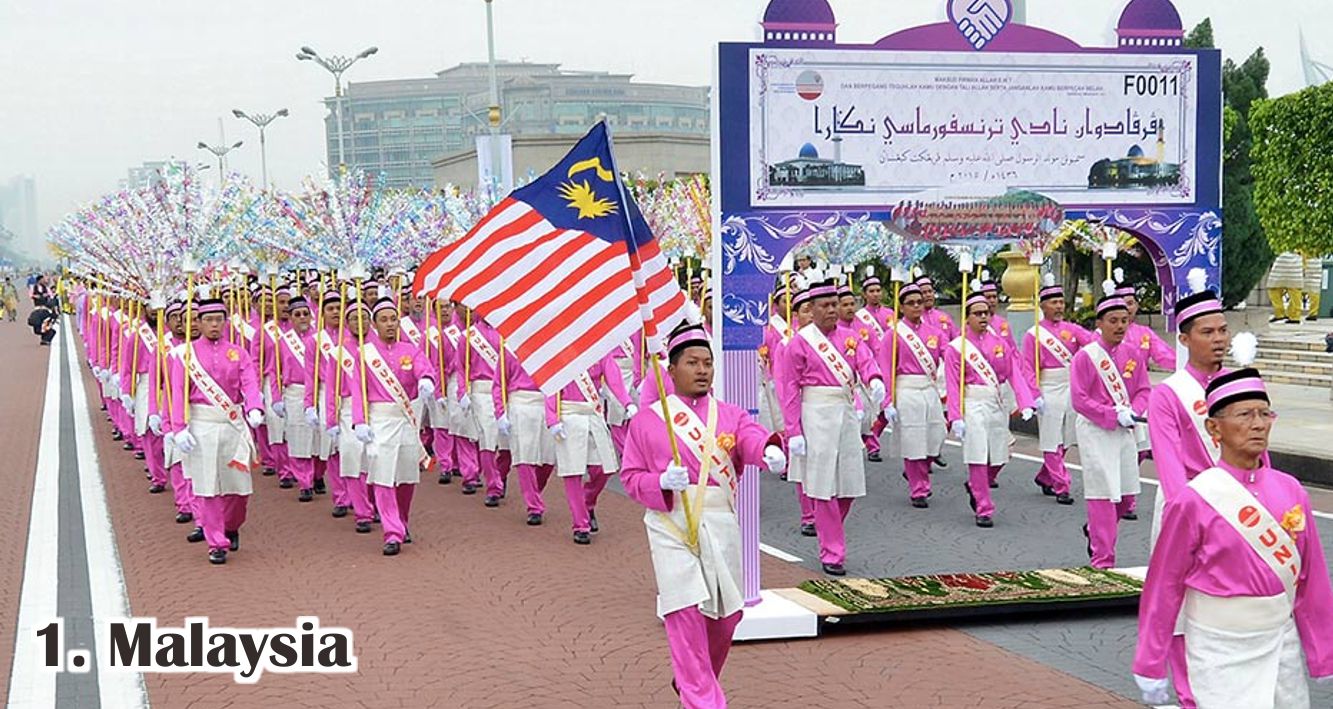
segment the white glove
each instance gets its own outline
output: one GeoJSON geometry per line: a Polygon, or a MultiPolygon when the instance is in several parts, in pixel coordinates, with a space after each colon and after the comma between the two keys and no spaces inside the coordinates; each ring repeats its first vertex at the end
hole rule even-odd
{"type": "Polygon", "coordinates": [[[332,425],[326,429],[326,434],[330,439],[337,440],[339,436],[340,432],[340,426],[336,425],[332,425]]]}
{"type": "Polygon", "coordinates": [[[422,379],[418,381],[418,396],[423,399],[428,400],[433,396],[436,390],[434,382],[428,379],[422,379]]]}
{"type": "Polygon", "coordinates": [[[304,413],[306,420],[311,426],[315,426],[319,424],[319,415],[315,406],[305,407],[304,413]]]}
{"type": "Polygon", "coordinates": [[[497,428],[501,436],[509,436],[512,431],[512,425],[508,417],[506,413],[501,415],[497,420],[497,428]]]}
{"type": "Polygon", "coordinates": [[[1150,679],[1134,674],[1135,681],[1141,692],[1143,703],[1153,706],[1166,704],[1170,699],[1169,689],[1170,685],[1169,679],[1150,679]]]}
{"type": "Polygon", "coordinates": [[[246,420],[251,428],[257,428],[264,424],[264,414],[258,409],[252,409],[247,413],[246,420]]]}
{"type": "Polygon", "coordinates": [[[286,406],[285,401],[274,401],[271,407],[274,414],[280,418],[286,418],[286,406]]]}
{"type": "Polygon", "coordinates": [[[470,396],[465,392],[459,396],[458,403],[458,407],[462,410],[466,411],[466,410],[470,409],[471,403],[470,396]]]}
{"type": "Polygon", "coordinates": [[[1045,404],[1044,397],[1038,396],[1034,401],[1031,408],[1038,414],[1044,414],[1045,408],[1045,404]]]}
{"type": "Polygon", "coordinates": [[[950,433],[956,438],[960,440],[964,439],[966,435],[966,423],[962,420],[955,420],[950,427],[950,433]]]}
{"type": "Polygon", "coordinates": [[[1037,412],[1034,408],[1031,407],[1022,409],[1021,414],[1021,419],[1024,421],[1028,421],[1032,419],[1037,412]]]}
{"type": "Polygon", "coordinates": [[[863,421],[865,417],[865,409],[855,409],[855,416],[858,422],[863,421]]]}
{"type": "Polygon", "coordinates": [[[786,456],[778,446],[770,445],[764,449],[763,458],[766,466],[770,472],[777,473],[781,473],[786,469],[787,461],[786,456]]]}
{"type": "Polygon", "coordinates": [[[154,435],[162,436],[161,424],[162,426],[162,420],[159,414],[149,414],[147,421],[147,425],[154,435]]]}
{"type": "Polygon", "coordinates": [[[176,448],[183,453],[189,454],[197,447],[197,441],[187,429],[176,434],[174,440],[176,448]]]}
{"type": "Polygon", "coordinates": [[[686,468],[674,465],[669,465],[665,471],[659,476],[659,484],[662,490],[677,491],[683,491],[687,489],[689,482],[688,472],[686,468]]]}
{"type": "Polygon", "coordinates": [[[637,414],[639,409],[637,405],[631,402],[626,408],[626,415],[628,419],[633,419],[637,414]]]}
{"type": "Polygon", "coordinates": [[[899,417],[899,411],[891,404],[887,404],[884,409],[885,418],[891,423],[896,423],[899,417]]]}
{"type": "Polygon", "coordinates": [[[1127,428],[1133,428],[1135,424],[1133,416],[1132,410],[1126,407],[1117,407],[1116,409],[1117,421],[1120,426],[1127,428]]]}
{"type": "Polygon", "coordinates": [[[879,379],[872,380],[867,390],[870,398],[871,408],[878,409],[886,398],[887,392],[883,381],[879,379]]]}
{"type": "Polygon", "coordinates": [[[788,449],[791,455],[796,456],[802,456],[806,455],[806,443],[804,435],[792,437],[788,442],[788,449]]]}
{"type": "Polygon", "coordinates": [[[568,436],[562,423],[559,422],[549,427],[548,429],[554,438],[561,441],[566,440],[568,436]]]}
{"type": "Polygon", "coordinates": [[[173,448],[176,434],[173,432],[169,431],[163,434],[164,451],[169,450],[173,448]]]}
{"type": "Polygon", "coordinates": [[[359,441],[365,444],[371,443],[374,439],[374,435],[373,431],[368,424],[358,424],[354,426],[354,435],[359,441]]]}
{"type": "Polygon", "coordinates": [[[112,386],[117,389],[120,389],[121,385],[121,378],[119,373],[112,373],[109,377],[109,381],[112,386]]]}
{"type": "Polygon", "coordinates": [[[91,370],[94,375],[95,379],[102,381],[104,377],[102,369],[98,366],[92,364],[91,370]]]}
{"type": "Polygon", "coordinates": [[[135,402],[133,397],[127,394],[122,394],[120,398],[121,405],[127,410],[127,413],[133,414],[135,402]]]}

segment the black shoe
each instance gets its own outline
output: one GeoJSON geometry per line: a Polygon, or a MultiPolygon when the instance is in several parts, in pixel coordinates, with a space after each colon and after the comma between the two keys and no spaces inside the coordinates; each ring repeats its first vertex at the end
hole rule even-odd
{"type": "Polygon", "coordinates": [[[815,525],[812,523],[804,523],[800,525],[800,535],[807,537],[817,537],[817,533],[815,525]]]}
{"type": "Polygon", "coordinates": [[[975,519],[976,526],[983,528],[992,528],[994,525],[992,518],[986,515],[978,515],[975,519]]]}
{"type": "Polygon", "coordinates": [[[295,486],[295,482],[289,478],[285,478],[280,480],[279,486],[283,489],[289,489],[295,486]]]}
{"type": "Polygon", "coordinates": [[[327,493],[327,487],[324,479],[316,479],[314,482],[313,492],[322,495],[327,493]]]}
{"type": "Polygon", "coordinates": [[[968,495],[970,508],[975,514],[977,507],[977,503],[976,498],[973,493],[970,487],[970,483],[964,483],[965,489],[968,495]]]}
{"type": "Polygon", "coordinates": [[[529,526],[540,526],[543,522],[543,518],[541,514],[534,514],[536,513],[527,515],[526,524],[529,526]]]}
{"type": "Polygon", "coordinates": [[[175,522],[179,524],[184,524],[193,521],[193,517],[192,513],[186,512],[179,512],[175,518],[175,522]]]}
{"type": "Polygon", "coordinates": [[[229,547],[229,551],[235,552],[239,550],[239,531],[228,531],[224,533],[230,542],[229,547]]]}
{"type": "Polygon", "coordinates": [[[1082,527],[1082,531],[1083,535],[1087,541],[1086,552],[1089,559],[1091,559],[1093,555],[1093,551],[1091,545],[1089,527],[1086,523],[1082,527]]]}
{"type": "Polygon", "coordinates": [[[381,523],[381,518],[377,511],[373,516],[373,523],[377,524],[381,523]]]}
{"type": "Polygon", "coordinates": [[[409,544],[413,543],[413,539],[410,531],[405,531],[403,542],[405,544],[409,544]]]}
{"type": "Polygon", "coordinates": [[[589,525],[591,533],[597,533],[599,529],[598,523],[595,514],[592,510],[589,510],[589,525]]]}
{"type": "Polygon", "coordinates": [[[484,505],[489,508],[495,508],[499,506],[499,497],[487,495],[484,501],[484,505]]]}
{"type": "Polygon", "coordinates": [[[947,468],[948,466],[947,462],[941,457],[936,457],[931,459],[931,465],[935,467],[943,468],[947,468]]]}
{"type": "Polygon", "coordinates": [[[154,484],[147,490],[151,494],[159,494],[165,491],[165,486],[160,484],[154,484]]]}
{"type": "Polygon", "coordinates": [[[1300,320],[1296,319],[1290,319],[1290,318],[1286,320],[1286,324],[1296,325],[1300,325],[1300,320]]]}
{"type": "Polygon", "coordinates": [[[1304,319],[1308,322],[1316,322],[1318,321],[1318,317],[1314,315],[1310,315],[1304,319]]]}
{"type": "Polygon", "coordinates": [[[575,531],[573,534],[573,539],[575,544],[583,545],[587,545],[591,543],[591,538],[589,532],[579,531],[575,531]]]}
{"type": "Polygon", "coordinates": [[[920,509],[924,509],[930,507],[927,498],[923,497],[911,497],[911,503],[912,507],[920,509]]]}
{"type": "Polygon", "coordinates": [[[868,454],[867,458],[869,462],[883,462],[882,455],[878,452],[874,452],[868,454]]]}
{"type": "Polygon", "coordinates": [[[204,532],[201,527],[195,527],[193,531],[186,537],[187,542],[192,543],[196,543],[204,541],[205,537],[204,532]]]}
{"type": "Polygon", "coordinates": [[[780,475],[780,480],[784,482],[788,480],[787,472],[785,469],[780,475]]]}
{"type": "Polygon", "coordinates": [[[136,451],[133,457],[137,460],[145,460],[145,455],[143,451],[136,451]]]}
{"type": "Polygon", "coordinates": [[[208,555],[208,559],[211,564],[218,565],[225,564],[226,562],[227,551],[222,549],[216,549],[210,551],[208,555]]]}
{"type": "Polygon", "coordinates": [[[440,474],[438,478],[438,484],[445,485],[451,484],[452,480],[452,476],[449,471],[445,471],[440,474]]]}
{"type": "Polygon", "coordinates": [[[112,435],[112,440],[119,441],[123,440],[123,436],[119,430],[115,430],[112,435]]]}
{"type": "Polygon", "coordinates": [[[1049,485],[1041,483],[1037,477],[1033,477],[1033,484],[1039,487],[1043,495],[1048,496],[1056,496],[1053,487],[1049,485]]]}
{"type": "Polygon", "coordinates": [[[341,518],[345,517],[348,513],[349,509],[345,506],[338,505],[333,507],[332,514],[333,518],[341,518]]]}
{"type": "Polygon", "coordinates": [[[133,444],[127,441],[122,444],[122,449],[127,451],[133,449],[133,444]]]}
{"type": "Polygon", "coordinates": [[[266,477],[276,475],[276,470],[272,468],[266,467],[262,470],[262,475],[266,477]]]}
{"type": "Polygon", "coordinates": [[[314,493],[313,489],[302,489],[299,494],[298,501],[303,503],[313,501],[314,493]]]}
{"type": "Polygon", "coordinates": [[[1072,505],[1074,501],[1071,495],[1067,493],[1056,496],[1056,502],[1061,505],[1072,505]]]}
{"type": "Polygon", "coordinates": [[[357,521],[355,528],[356,533],[360,534],[364,534],[372,532],[371,523],[366,521],[357,521]]]}
{"type": "Polygon", "coordinates": [[[1126,512],[1120,516],[1120,520],[1131,521],[1138,521],[1138,516],[1136,512],[1126,512]]]}
{"type": "Polygon", "coordinates": [[[474,495],[477,491],[477,485],[473,483],[464,483],[462,487],[462,494],[467,495],[474,495]]]}
{"type": "Polygon", "coordinates": [[[400,544],[396,542],[389,542],[384,545],[382,552],[384,556],[394,556],[399,554],[400,550],[400,544]]]}
{"type": "Polygon", "coordinates": [[[845,576],[846,572],[844,566],[841,564],[837,564],[823,563],[822,568],[824,573],[831,576],[845,576]]]}
{"type": "Polygon", "coordinates": [[[1280,321],[1284,319],[1281,315],[1275,315],[1270,317],[1268,323],[1274,323],[1280,321]]]}
{"type": "Polygon", "coordinates": [[[989,484],[989,488],[992,489],[997,489],[1001,486],[1000,485],[997,479],[996,481],[990,481],[989,484]]]}

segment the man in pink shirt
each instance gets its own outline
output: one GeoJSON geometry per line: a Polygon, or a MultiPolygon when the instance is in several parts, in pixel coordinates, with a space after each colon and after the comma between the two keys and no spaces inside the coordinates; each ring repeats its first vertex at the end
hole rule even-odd
{"type": "Polygon", "coordinates": [[[287,304],[290,327],[282,333],[275,364],[280,360],[282,376],[277,377],[276,366],[272,372],[270,395],[274,410],[282,421],[285,452],[283,459],[285,476],[295,480],[299,491],[298,501],[312,502],[315,492],[325,490],[322,475],[317,480],[314,460],[315,448],[315,429],[304,414],[305,392],[309,375],[305,369],[307,352],[315,346],[311,326],[312,312],[304,296],[298,295],[289,299],[287,304]]]}
{"type": "Polygon", "coordinates": [[[685,708],[726,707],[726,699],[719,680],[744,608],[739,522],[735,510],[735,490],[745,465],[762,465],[777,473],[786,466],[778,437],[754,422],[747,412],[710,396],[714,369],[710,344],[702,326],[683,325],[672,332],[668,345],[669,369],[675,392],[632,418],[620,477],[628,496],[645,507],[644,519],[658,591],[657,606],[663,617],[672,662],[673,686],[685,708]],[[671,436],[675,437],[679,457],[674,457],[671,436]],[[667,411],[675,424],[667,428],[667,411]]]}
{"type": "Polygon", "coordinates": [[[359,385],[360,368],[357,354],[362,344],[372,337],[370,307],[356,295],[350,295],[342,302],[342,317],[345,322],[340,328],[343,338],[329,353],[329,380],[334,393],[327,405],[326,420],[334,423],[327,432],[338,444],[338,471],[355,518],[355,532],[369,535],[375,514],[368,485],[369,457],[368,445],[355,434],[354,401],[361,396],[359,385]]]}
{"type": "Polygon", "coordinates": [[[968,467],[968,481],[965,485],[978,527],[992,528],[995,509],[990,490],[1009,458],[1009,410],[1003,400],[1002,385],[1007,382],[1012,386],[1025,421],[1043,408],[1040,399],[1034,400],[1015,361],[1019,355],[1007,342],[989,332],[990,307],[983,293],[973,293],[965,303],[967,318],[963,336],[956,338],[943,350],[948,397],[948,417],[951,432],[962,441],[964,462],[968,467]],[[964,375],[963,360],[968,363],[964,375]],[[960,397],[960,386],[966,384],[960,397]]]}
{"type": "MultiPolygon", "coordinates": [[[[513,353],[506,350],[499,354],[506,360],[506,375],[503,388],[498,381],[492,388],[490,405],[494,408],[499,434],[509,440],[513,465],[518,474],[520,487],[527,512],[527,524],[531,526],[542,525],[545,508],[542,492],[555,469],[556,457],[555,440],[547,429],[545,397],[538,386],[513,353]]],[[[583,498],[581,489],[579,499],[583,498]]]]}
{"type": "Polygon", "coordinates": [[[878,349],[879,364],[882,372],[890,372],[890,401],[885,407],[885,419],[896,424],[895,431],[899,438],[911,503],[914,508],[927,508],[931,491],[929,458],[942,444],[946,434],[945,418],[937,385],[941,348],[947,345],[943,334],[924,320],[924,298],[917,284],[908,284],[900,289],[899,298],[902,320],[891,325],[878,349]]]}
{"type": "MultiPolygon", "coordinates": [[[[873,274],[873,270],[868,267],[867,276],[862,282],[862,294],[865,305],[856,312],[856,318],[872,340],[876,350],[893,324],[894,314],[893,309],[883,306],[884,288],[881,280],[873,274]]],[[[882,462],[880,438],[890,423],[882,411],[869,425],[868,433],[865,437],[869,462],[882,462]]]]}
{"type": "Polygon", "coordinates": [[[354,384],[352,415],[354,435],[367,447],[368,468],[367,481],[373,493],[383,529],[384,556],[398,555],[402,543],[411,541],[409,521],[412,498],[422,470],[430,463],[419,437],[421,400],[429,401],[435,393],[434,372],[420,349],[400,338],[397,304],[391,298],[380,298],[372,309],[373,334],[360,349],[354,384]]]}
{"type": "Polygon", "coordinates": [[[1040,291],[1041,322],[1023,335],[1022,359],[1027,383],[1031,389],[1040,393],[1044,406],[1039,416],[1039,442],[1043,456],[1043,463],[1033,481],[1045,495],[1055,497],[1058,504],[1071,505],[1070,478],[1065,462],[1065,450],[1075,443],[1075,412],[1071,406],[1070,383],[1070,368],[1076,352],[1093,339],[1092,335],[1080,326],[1065,320],[1065,301],[1062,288],[1051,278],[1040,291]],[[1039,386],[1036,368],[1040,363],[1039,386]]]}
{"type": "Polygon", "coordinates": [[[446,300],[437,300],[428,314],[433,316],[433,322],[426,328],[427,357],[431,362],[440,384],[434,401],[429,404],[429,422],[432,438],[432,447],[439,473],[437,483],[450,485],[453,477],[459,473],[459,460],[461,453],[455,431],[458,425],[454,403],[457,399],[460,374],[455,372],[458,346],[461,342],[462,332],[453,322],[453,306],[446,300]]]}
{"type": "Polygon", "coordinates": [[[1159,543],[1151,556],[1139,611],[1139,636],[1132,669],[1147,704],[1167,704],[1167,672],[1174,631],[1182,614],[1191,685],[1198,708],[1299,709],[1310,707],[1307,675],[1324,685],[1333,681],[1333,592],[1310,498],[1297,480],[1265,464],[1265,455],[1275,415],[1258,371],[1245,369],[1217,376],[1208,384],[1206,431],[1221,444],[1218,463],[1198,473],[1167,501],[1159,543]]]}
{"type": "Polygon", "coordinates": [[[883,379],[870,347],[864,345],[855,331],[839,326],[837,288],[834,282],[815,279],[809,290],[814,322],[798,331],[784,355],[789,378],[783,397],[783,417],[788,429],[790,453],[805,456],[804,492],[813,499],[822,567],[828,575],[845,575],[846,546],[844,524],[854,499],[865,495],[864,461],[856,401],[858,388],[864,386],[870,398],[868,407],[876,415],[886,395],[883,379]]]}
{"type": "MultiPolygon", "coordinates": [[[[499,385],[502,346],[500,333],[473,312],[471,316],[471,326],[464,334],[464,343],[460,350],[459,370],[467,374],[466,390],[460,394],[459,406],[468,413],[472,429],[477,433],[478,463],[485,484],[485,506],[495,508],[505,493],[505,484],[510,468],[510,453],[505,437],[500,434],[493,406],[489,405],[494,387],[499,385]]],[[[476,488],[476,471],[464,470],[464,494],[472,494],[476,488]]],[[[466,319],[468,312],[460,306],[466,319]]]]}
{"type": "MultiPolygon", "coordinates": [[[[631,394],[631,400],[637,400],[635,393],[640,385],[640,379],[646,371],[643,361],[643,335],[639,334],[626,339],[612,351],[611,355],[620,377],[622,388],[631,394]]],[[[605,397],[608,391],[604,391],[606,407],[606,417],[611,433],[612,442],[618,453],[623,451],[625,437],[628,433],[629,417],[627,411],[614,396],[605,397]]]]}
{"type": "MultiPolygon", "coordinates": [[[[770,354],[774,369],[774,390],[780,405],[785,398],[790,387],[794,386],[791,371],[787,364],[787,355],[796,332],[812,323],[813,314],[809,289],[793,280],[793,289],[801,289],[793,297],[793,311],[792,336],[776,342],[770,354]]],[[[790,460],[784,479],[794,484],[800,511],[799,525],[800,535],[808,537],[816,537],[814,502],[804,491],[806,454],[797,455],[789,452],[790,460]]],[[[779,409],[778,419],[783,418],[779,409]]]]}
{"type": "Polygon", "coordinates": [[[312,462],[315,480],[326,480],[332,501],[332,517],[344,518],[352,504],[341,470],[337,438],[338,420],[332,413],[333,407],[330,400],[341,387],[338,363],[334,355],[340,328],[345,338],[346,327],[343,323],[343,298],[340,292],[333,290],[322,295],[319,301],[321,327],[313,328],[305,345],[305,356],[302,366],[307,378],[302,404],[306,420],[313,430],[312,462]]]}
{"type": "Polygon", "coordinates": [[[171,432],[166,424],[170,414],[169,362],[183,336],[183,302],[171,301],[160,314],[165,324],[162,340],[155,345],[148,379],[153,391],[147,402],[149,436],[148,459],[152,467],[154,459],[161,467],[172,488],[176,513],[176,522],[182,524],[194,521],[195,503],[190,481],[184,478],[173,444],[168,447],[165,436],[171,432]]]}
{"type": "Polygon", "coordinates": [[[1102,569],[1114,568],[1117,526],[1127,495],[1137,495],[1140,485],[1133,427],[1145,409],[1150,381],[1132,346],[1124,340],[1129,322],[1127,305],[1120,297],[1109,295],[1097,303],[1098,338],[1088,343],[1075,355],[1070,372],[1070,390],[1072,405],[1077,413],[1076,426],[1082,464],[1088,521],[1084,528],[1092,567],[1102,569]]]}
{"type": "Polygon", "coordinates": [[[949,313],[936,307],[936,293],[930,276],[922,275],[915,279],[914,283],[921,289],[925,304],[925,311],[924,318],[926,322],[943,333],[947,341],[952,341],[958,337],[960,333],[949,313]]]}
{"type": "Polygon", "coordinates": [[[228,551],[239,550],[239,531],[245,520],[248,497],[253,491],[251,472],[257,456],[251,430],[263,423],[262,400],[254,367],[242,349],[228,343],[222,338],[227,316],[222,300],[201,298],[197,323],[201,334],[197,341],[186,345],[182,358],[170,362],[170,380],[173,396],[170,423],[175,446],[182,454],[183,473],[192,481],[194,494],[199,500],[198,521],[209,548],[210,563],[225,564],[228,551]]]}

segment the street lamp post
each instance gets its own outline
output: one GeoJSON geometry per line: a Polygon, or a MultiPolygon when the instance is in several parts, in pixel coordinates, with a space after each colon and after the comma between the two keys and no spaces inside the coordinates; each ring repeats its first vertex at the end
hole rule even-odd
{"type": "Polygon", "coordinates": [[[239,148],[243,145],[243,141],[237,141],[233,144],[229,146],[213,146],[201,141],[197,145],[198,149],[206,150],[211,153],[218,159],[219,177],[219,184],[222,185],[225,179],[225,156],[231,151],[239,148]]]}
{"type": "Polygon", "coordinates": [[[503,165],[499,142],[502,113],[499,99],[498,82],[494,37],[493,0],[485,0],[486,7],[490,101],[488,113],[490,137],[491,177],[492,185],[488,186],[496,192],[495,199],[499,199],[499,187],[503,178],[502,174],[503,165]]]}
{"type": "Polygon", "coordinates": [[[373,46],[366,49],[350,59],[344,56],[338,55],[327,58],[322,57],[310,47],[302,46],[296,56],[299,61],[314,61],[334,76],[335,80],[335,117],[337,124],[338,154],[340,171],[345,165],[345,149],[343,131],[343,115],[342,110],[343,96],[341,78],[344,72],[358,61],[378,53],[378,48],[373,46]]]}
{"type": "Polygon", "coordinates": [[[260,114],[250,115],[239,109],[233,109],[233,115],[250,122],[258,128],[261,145],[261,171],[263,188],[267,191],[269,186],[267,175],[266,160],[266,145],[265,130],[268,125],[278,118],[290,116],[287,108],[279,109],[275,114],[260,114]]]}

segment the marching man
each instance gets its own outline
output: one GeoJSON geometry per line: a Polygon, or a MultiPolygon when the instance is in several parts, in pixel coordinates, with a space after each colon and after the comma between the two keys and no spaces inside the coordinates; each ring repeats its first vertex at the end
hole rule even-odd
{"type": "Polygon", "coordinates": [[[313,429],[312,463],[315,471],[315,479],[326,479],[332,500],[332,516],[337,518],[345,517],[352,503],[340,470],[337,433],[339,420],[332,415],[333,405],[332,398],[336,396],[339,382],[338,361],[334,354],[339,346],[335,344],[341,328],[344,332],[342,294],[337,290],[331,290],[321,296],[320,304],[322,328],[313,331],[307,342],[303,369],[309,381],[305,387],[303,402],[305,418],[313,429]]]}
{"type": "Polygon", "coordinates": [[[1070,372],[1070,390],[1072,405],[1077,413],[1076,428],[1082,462],[1088,521],[1084,527],[1092,566],[1101,569],[1114,568],[1118,522],[1130,495],[1137,495],[1140,486],[1134,425],[1146,408],[1150,382],[1132,346],[1124,340],[1130,318],[1124,299],[1109,294],[1098,303],[1096,321],[1100,337],[1089,342],[1075,355],[1070,372]]]}
{"type": "Polygon", "coordinates": [[[162,312],[165,324],[162,340],[153,347],[153,355],[148,378],[154,389],[154,394],[149,397],[147,404],[148,417],[147,424],[152,434],[149,439],[149,456],[157,456],[172,487],[177,523],[184,524],[194,520],[196,503],[192,490],[192,483],[184,477],[174,443],[174,437],[169,426],[171,394],[169,378],[170,360],[179,355],[178,344],[184,337],[183,314],[183,302],[171,301],[162,312]],[[171,445],[166,441],[169,434],[172,439],[171,445]]]}
{"type": "Polygon", "coordinates": [[[944,344],[943,334],[924,320],[924,297],[916,284],[907,284],[900,289],[898,299],[902,317],[885,336],[879,347],[879,361],[882,372],[896,372],[891,378],[896,400],[886,403],[884,415],[890,422],[897,421],[895,430],[899,438],[911,503],[914,508],[927,508],[931,493],[930,470],[930,457],[940,450],[946,435],[944,412],[937,384],[941,348],[944,344]],[[897,338],[897,360],[895,364],[893,338],[897,338]]]}
{"type": "MultiPolygon", "coordinates": [[[[545,508],[542,493],[556,466],[556,450],[555,440],[547,429],[545,396],[514,354],[506,350],[499,354],[506,359],[506,380],[503,389],[498,381],[491,389],[491,400],[495,413],[499,433],[510,440],[512,463],[518,474],[520,487],[527,512],[527,525],[534,526],[542,525],[545,508]]],[[[580,488],[578,497],[581,501],[583,496],[580,488]]]]}
{"type": "Polygon", "coordinates": [[[1046,274],[1039,296],[1042,317],[1039,323],[1023,335],[1022,356],[1029,386],[1039,393],[1045,407],[1038,417],[1039,441],[1044,461],[1033,481],[1046,496],[1055,496],[1057,504],[1072,505],[1073,499],[1070,493],[1070,477],[1065,464],[1065,450],[1075,442],[1075,413],[1071,407],[1070,386],[1070,368],[1076,352],[1093,339],[1091,334],[1077,325],[1065,320],[1065,301],[1062,287],[1055,284],[1053,274],[1046,274]]]}
{"type": "Polygon", "coordinates": [[[581,373],[556,396],[545,398],[545,422],[555,443],[556,472],[563,481],[572,521],[574,543],[584,545],[591,543],[590,532],[596,531],[594,512],[597,500],[611,475],[618,469],[617,458],[603,410],[603,401],[598,389],[608,389],[627,413],[627,418],[632,421],[638,410],[623,385],[620,370],[613,356],[609,355],[581,373]]]}
{"type": "Polygon", "coordinates": [[[312,312],[304,296],[296,295],[287,302],[291,327],[282,331],[271,382],[271,398],[274,410],[282,420],[286,451],[284,474],[297,481],[300,502],[311,502],[315,492],[324,490],[323,475],[316,476],[315,458],[315,428],[304,414],[307,383],[305,364],[308,349],[313,348],[314,342],[311,326],[312,312]],[[278,366],[282,372],[281,383],[284,389],[278,390],[279,378],[276,374],[278,366]]]}
{"type": "Polygon", "coordinates": [[[1132,669],[1146,704],[1166,704],[1168,656],[1177,619],[1183,608],[1185,644],[1191,689],[1200,709],[1305,709],[1310,707],[1307,674],[1323,685],[1333,681],[1333,591],[1308,495],[1296,479],[1265,464],[1264,459],[1275,416],[1258,371],[1243,369],[1214,378],[1207,388],[1207,434],[1220,443],[1220,457],[1215,466],[1198,473],[1166,503],[1161,535],[1150,560],[1139,613],[1139,637],[1132,669]]]}
{"type": "Polygon", "coordinates": [[[372,310],[374,333],[360,349],[360,359],[354,381],[352,415],[354,436],[366,447],[368,466],[367,482],[373,493],[383,530],[385,556],[397,555],[403,542],[411,540],[408,525],[413,494],[420,479],[420,471],[430,463],[420,439],[419,399],[430,400],[435,393],[434,372],[420,349],[399,338],[399,320],[396,303],[391,298],[380,298],[372,310]]]}
{"type": "Polygon", "coordinates": [[[950,431],[962,441],[964,462],[968,467],[968,481],[965,485],[978,527],[992,528],[995,509],[990,490],[1009,458],[1009,411],[1003,400],[1001,384],[1010,383],[1025,420],[1029,420],[1044,405],[1039,397],[1034,401],[1015,361],[1018,355],[1004,340],[989,332],[990,307],[984,293],[974,293],[966,301],[965,335],[950,342],[944,353],[950,431]],[[966,385],[959,397],[960,382],[966,385]],[[962,363],[965,358],[967,363],[965,375],[962,363]]]}
{"type": "Polygon", "coordinates": [[[198,302],[198,324],[201,336],[196,342],[185,344],[181,358],[170,361],[170,380],[173,397],[170,424],[176,449],[182,454],[183,474],[192,481],[193,493],[198,500],[198,520],[209,549],[209,562],[224,565],[228,551],[239,550],[239,531],[245,520],[248,497],[253,491],[251,471],[258,457],[251,428],[257,428],[264,420],[257,376],[250,359],[240,347],[229,344],[222,337],[228,314],[222,300],[204,298],[198,302]]]}
{"type": "Polygon", "coordinates": [[[683,325],[672,332],[668,346],[669,370],[675,392],[664,402],[673,423],[669,429],[662,401],[632,418],[621,476],[627,495],[647,508],[644,517],[672,663],[673,685],[687,709],[726,707],[726,700],[719,679],[744,607],[740,529],[736,514],[735,491],[743,466],[761,464],[778,473],[786,466],[778,438],[754,422],[746,411],[709,396],[714,377],[711,345],[701,325],[683,325]]]}
{"type": "Polygon", "coordinates": [[[459,386],[454,372],[457,356],[457,348],[463,333],[453,322],[453,306],[448,300],[434,301],[434,321],[427,329],[427,359],[431,361],[440,383],[436,396],[430,407],[429,425],[432,433],[432,446],[439,472],[437,483],[450,484],[459,470],[459,458],[462,454],[455,431],[459,426],[453,402],[457,401],[459,386]]]}
{"type": "MultiPolygon", "coordinates": [[[[485,507],[498,507],[500,498],[505,495],[505,484],[510,467],[511,454],[499,429],[493,406],[485,405],[491,400],[493,388],[499,385],[500,367],[500,333],[473,312],[472,323],[465,333],[465,341],[458,354],[462,360],[458,365],[459,372],[466,377],[465,387],[460,396],[458,404],[470,418],[470,430],[474,432],[478,454],[476,458],[485,486],[485,507]]],[[[478,471],[463,469],[463,493],[471,494],[475,493],[478,471]]],[[[468,311],[460,306],[465,318],[468,311]]]]}
{"type": "MultiPolygon", "coordinates": [[[[873,267],[867,267],[866,278],[861,282],[864,306],[855,313],[856,319],[872,340],[875,350],[881,344],[888,329],[892,328],[894,315],[893,310],[883,306],[884,289],[881,280],[873,274],[873,267]]],[[[868,451],[868,460],[872,462],[881,462],[881,436],[889,424],[889,420],[883,412],[867,424],[863,420],[863,430],[869,429],[863,437],[868,451]]],[[[881,363],[881,369],[886,370],[881,363]]]]}
{"type": "MultiPolygon", "coordinates": [[[[780,403],[784,401],[790,387],[795,386],[786,360],[795,332],[813,323],[813,313],[810,300],[811,292],[799,279],[792,279],[792,289],[800,291],[793,294],[793,336],[776,340],[769,355],[773,362],[775,392],[780,403]]],[[[802,536],[816,537],[814,502],[804,491],[806,454],[790,454],[786,480],[794,484],[800,511],[799,531],[802,536]]],[[[780,409],[778,419],[782,418],[780,409]]]]}
{"type": "MultiPolygon", "coordinates": [[[[354,414],[354,400],[360,396],[358,359],[356,355],[361,343],[371,338],[370,310],[363,300],[348,296],[342,305],[343,339],[330,353],[325,371],[330,372],[334,394],[327,403],[326,420],[332,422],[327,433],[338,444],[338,472],[342,480],[346,496],[355,517],[355,532],[361,534],[370,534],[375,514],[370,498],[368,483],[369,457],[366,442],[356,434],[354,414]]],[[[338,516],[336,506],[333,515],[338,516]]]]}
{"type": "Polygon", "coordinates": [[[814,321],[799,331],[787,348],[783,359],[789,381],[783,388],[783,417],[788,429],[790,453],[805,456],[804,493],[813,499],[821,562],[825,573],[837,576],[845,575],[846,544],[844,522],[855,498],[865,496],[865,475],[855,390],[864,383],[872,412],[877,413],[887,391],[870,347],[864,346],[855,332],[839,325],[837,286],[831,281],[821,283],[814,279],[809,294],[814,321]]]}

